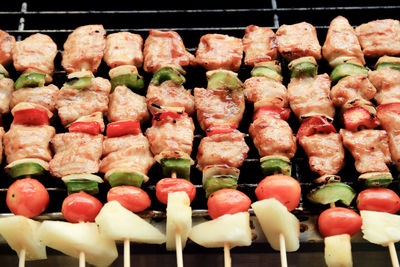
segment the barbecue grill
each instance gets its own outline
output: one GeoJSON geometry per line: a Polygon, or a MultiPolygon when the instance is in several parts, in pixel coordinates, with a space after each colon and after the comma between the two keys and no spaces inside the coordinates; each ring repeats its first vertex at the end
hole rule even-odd
{"type": "MultiPolygon", "coordinates": [[[[321,46],[323,44],[330,21],[338,15],[344,16],[355,26],[371,20],[389,18],[397,19],[400,6],[399,1],[293,1],[271,0],[253,4],[252,8],[241,8],[238,4],[201,1],[201,7],[191,7],[189,1],[182,3],[167,2],[159,3],[141,1],[130,3],[115,0],[111,2],[87,3],[83,1],[78,3],[70,2],[60,5],[55,1],[51,3],[39,1],[3,1],[0,13],[1,19],[0,28],[15,36],[18,41],[36,32],[48,34],[57,44],[60,52],[69,33],[79,26],[89,24],[102,24],[108,33],[128,31],[140,34],[145,40],[150,29],[173,30],[180,34],[189,52],[195,53],[201,36],[207,33],[220,33],[242,38],[245,27],[252,24],[271,28],[275,31],[281,25],[307,21],[316,27],[321,46]]],[[[297,252],[288,254],[288,262],[290,266],[324,266],[323,252],[324,248],[323,240],[319,235],[315,224],[317,216],[323,208],[307,203],[304,196],[314,185],[312,181],[317,176],[309,170],[308,160],[299,145],[298,151],[293,161],[293,176],[300,181],[303,191],[303,197],[299,207],[293,212],[302,222],[301,246],[297,252]]],[[[240,247],[231,249],[233,266],[280,266],[279,252],[273,251],[267,243],[253,215],[252,224],[255,242],[249,247],[240,247]]],[[[138,244],[132,244],[132,258],[134,266],[176,266],[175,252],[167,252],[165,246],[138,244]]],[[[359,236],[354,236],[352,244],[354,266],[391,266],[389,255],[386,248],[368,243],[359,236]]],[[[241,169],[238,189],[246,193],[252,200],[256,200],[254,189],[263,176],[259,167],[259,155],[248,135],[245,139],[251,150],[241,169]]],[[[223,250],[202,248],[189,240],[184,252],[184,263],[188,266],[223,266],[223,250]]],[[[42,177],[42,181],[50,193],[50,206],[38,219],[62,220],[61,204],[66,195],[66,189],[62,180],[51,177],[42,177]]],[[[165,221],[165,206],[159,203],[155,196],[155,183],[162,178],[160,165],[155,164],[149,172],[150,181],[143,186],[153,200],[150,208],[141,214],[162,227],[165,221]]],[[[191,181],[197,186],[197,195],[192,204],[194,222],[208,217],[205,194],[203,190],[201,173],[193,167],[191,181]]],[[[66,266],[77,265],[77,260],[47,248],[49,260],[26,263],[30,266],[66,266]]],[[[188,67],[185,88],[189,89],[206,86],[205,70],[200,67],[188,67]]],[[[0,217],[11,215],[5,203],[6,190],[13,181],[5,175],[3,162],[0,173],[0,217]]],[[[352,156],[346,153],[347,160],[346,166],[339,174],[344,182],[349,184],[359,191],[352,156]]],[[[3,240],[0,244],[0,266],[17,266],[18,258],[3,240]]],[[[62,69],[60,53],[58,53],[55,63],[54,83],[61,88],[66,79],[66,72],[62,69]]],[[[239,130],[246,133],[252,120],[253,106],[248,104],[239,130]]],[[[198,144],[204,134],[194,117],[196,127],[192,158],[195,159],[198,144]]],[[[239,77],[242,81],[250,77],[250,68],[243,65],[238,71],[239,77]]],[[[107,78],[109,67],[103,62],[95,75],[107,78]]],[[[100,185],[99,199],[104,202],[109,185],[105,184],[100,185]]],[[[330,73],[331,69],[325,62],[320,61],[319,73],[330,73]]],[[[297,132],[298,122],[293,116],[288,120],[294,132],[297,132]]],[[[122,246],[119,246],[120,257],[112,266],[122,266],[122,246]]],[[[18,76],[13,67],[9,66],[10,77],[15,80],[18,76]]],[[[287,68],[283,61],[284,83],[288,82],[287,68]]],[[[151,75],[139,69],[146,82],[150,81],[151,75]]],[[[6,131],[12,117],[3,118],[6,131]]],[[[55,121],[57,132],[65,131],[60,123],[55,121]]],[[[399,184],[396,180],[391,186],[397,191],[399,184]]],[[[373,66],[374,62],[367,62],[367,66],[373,66]]],[[[393,176],[397,177],[396,171],[392,169],[393,176]]],[[[144,124],[142,130],[150,125],[144,124]]],[[[145,89],[140,93],[145,95],[145,89]]]]}

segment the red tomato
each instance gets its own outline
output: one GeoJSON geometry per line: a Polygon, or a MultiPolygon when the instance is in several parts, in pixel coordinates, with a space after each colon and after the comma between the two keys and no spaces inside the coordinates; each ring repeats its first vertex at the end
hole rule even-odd
{"type": "Polygon", "coordinates": [[[334,126],[324,117],[320,116],[312,116],[314,117],[309,117],[303,120],[299,128],[297,135],[298,138],[301,138],[303,136],[309,136],[318,133],[325,133],[336,132],[336,130],[334,126]]]}
{"type": "Polygon", "coordinates": [[[336,235],[344,234],[348,234],[352,236],[358,232],[361,228],[362,224],[362,220],[360,215],[353,211],[349,209],[341,207],[333,207],[335,208],[330,208],[326,210],[321,213],[318,219],[318,225],[320,233],[325,237],[336,235]]]}
{"type": "Polygon", "coordinates": [[[187,193],[191,202],[192,202],[195,197],[196,193],[196,189],[194,185],[189,181],[185,179],[181,178],[165,178],[156,183],[156,196],[159,201],[164,204],[167,204],[168,200],[168,193],[183,191],[187,193]]]}
{"type": "Polygon", "coordinates": [[[215,134],[224,134],[233,132],[235,129],[235,127],[231,125],[214,125],[212,126],[206,130],[206,134],[207,136],[211,136],[215,134]]]}
{"type": "Polygon", "coordinates": [[[370,188],[364,190],[360,192],[357,198],[357,206],[359,210],[368,210],[375,211],[393,213],[391,214],[397,213],[400,209],[400,197],[393,191],[389,189],[385,188],[370,188]]]}
{"type": "Polygon", "coordinates": [[[399,114],[400,112],[400,103],[388,103],[384,104],[378,105],[376,109],[378,113],[382,111],[384,112],[393,113],[399,114]]]}
{"type": "Polygon", "coordinates": [[[140,127],[140,123],[136,121],[132,120],[126,120],[128,121],[123,121],[115,122],[108,124],[106,133],[107,137],[117,137],[131,134],[136,135],[142,132],[140,127]]]}
{"type": "Polygon", "coordinates": [[[85,192],[81,191],[81,192],[71,194],[66,197],[63,202],[62,207],[62,213],[65,219],[70,222],[74,223],[83,222],[94,222],[96,217],[100,211],[103,205],[98,199],[91,195],[85,192]]]}
{"type": "Polygon", "coordinates": [[[13,122],[14,124],[25,125],[48,125],[50,124],[49,117],[46,111],[47,110],[36,108],[28,108],[30,109],[17,110],[14,114],[13,122]]]}
{"type": "Polygon", "coordinates": [[[96,135],[101,133],[101,126],[99,122],[94,121],[90,121],[88,122],[75,122],[71,124],[69,128],[69,132],[78,132],[85,133],[89,134],[96,135]]]}
{"type": "Polygon", "coordinates": [[[260,182],[255,190],[255,193],[258,199],[261,200],[270,198],[274,198],[281,202],[282,204],[286,206],[289,211],[293,210],[299,205],[301,192],[301,187],[298,181],[292,177],[286,175],[280,174],[275,174],[277,175],[272,175],[265,178],[260,182]]]}
{"type": "Polygon", "coordinates": [[[287,108],[283,108],[275,106],[262,106],[257,109],[253,116],[253,121],[260,117],[266,116],[266,115],[275,117],[279,119],[282,119],[286,121],[289,119],[291,110],[287,108]]]}
{"type": "Polygon", "coordinates": [[[153,116],[152,123],[152,125],[158,125],[158,124],[167,122],[171,120],[176,120],[180,118],[182,116],[188,116],[188,114],[184,112],[162,111],[164,112],[155,113],[153,116]]]}
{"type": "Polygon", "coordinates": [[[380,124],[376,116],[375,116],[369,111],[365,108],[361,106],[358,106],[347,109],[344,113],[343,116],[345,127],[348,130],[353,131],[357,131],[360,127],[364,127],[370,129],[372,129],[376,127],[380,124]]]}
{"type": "Polygon", "coordinates": [[[251,204],[251,200],[247,195],[240,191],[233,189],[224,188],[216,191],[212,193],[209,197],[207,202],[209,214],[212,219],[214,219],[227,214],[234,214],[240,212],[244,212],[249,210],[251,204]]]}
{"type": "Polygon", "coordinates": [[[40,182],[35,179],[30,178],[26,178],[15,181],[8,189],[6,197],[6,202],[8,207],[13,214],[17,215],[21,215],[30,218],[40,215],[48,206],[49,202],[49,195],[46,189],[40,182]]]}
{"type": "Polygon", "coordinates": [[[107,197],[107,201],[111,201],[115,200],[119,202],[122,206],[129,210],[133,212],[139,212],[143,211],[148,208],[151,204],[151,199],[145,191],[140,188],[133,186],[117,186],[111,188],[108,192],[107,197]]]}

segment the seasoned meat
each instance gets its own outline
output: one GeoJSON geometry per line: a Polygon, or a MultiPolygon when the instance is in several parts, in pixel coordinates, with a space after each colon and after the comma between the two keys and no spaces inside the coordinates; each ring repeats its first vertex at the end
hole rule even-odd
{"type": "Polygon", "coordinates": [[[245,107],[245,98],[242,90],[228,90],[230,89],[213,90],[201,88],[194,88],[195,108],[197,112],[197,118],[202,129],[205,130],[214,124],[229,124],[237,128],[239,125],[242,119],[245,107]]]}
{"type": "Polygon", "coordinates": [[[249,66],[254,66],[255,62],[256,63],[274,60],[278,59],[278,51],[277,46],[275,42],[275,33],[270,28],[266,27],[261,27],[254,25],[250,25],[245,28],[245,34],[242,40],[244,53],[245,55],[244,59],[244,63],[249,66]]]}
{"type": "Polygon", "coordinates": [[[253,142],[259,153],[260,157],[276,155],[284,156],[290,159],[294,157],[297,149],[296,141],[296,137],[294,137],[293,132],[288,123],[284,120],[276,118],[272,116],[265,116],[257,119],[251,123],[249,129],[249,133],[253,141],[253,142]]]}
{"type": "Polygon", "coordinates": [[[196,54],[196,62],[207,70],[225,69],[226,70],[237,71],[240,67],[242,62],[243,54],[243,48],[242,39],[222,34],[206,34],[201,37],[196,54]]]}
{"type": "Polygon", "coordinates": [[[7,163],[10,163],[16,160],[27,158],[36,158],[41,159],[45,161],[50,161],[52,158],[52,152],[50,146],[51,139],[52,139],[56,132],[54,127],[47,125],[36,126],[20,125],[16,125],[12,124],[9,130],[5,133],[3,137],[4,147],[4,151],[7,159],[7,163]]]}
{"type": "Polygon", "coordinates": [[[52,146],[55,154],[49,165],[51,174],[56,177],[61,177],[72,174],[89,173],[97,173],[99,170],[100,159],[102,154],[103,135],[93,135],[77,132],[67,133],[56,134],[52,140],[52,146]]]}
{"type": "Polygon", "coordinates": [[[58,52],[56,43],[48,35],[37,33],[28,37],[21,41],[16,42],[15,47],[13,51],[13,63],[16,70],[21,72],[30,71],[37,71],[52,76],[54,71],[54,60],[58,52]]]}
{"type": "Polygon", "coordinates": [[[288,97],[290,106],[296,116],[300,118],[312,115],[322,115],[333,119],[335,112],[335,108],[329,96],[331,83],[329,76],[327,73],[321,74],[314,77],[306,77],[292,78],[288,86],[288,97]]]}
{"type": "Polygon", "coordinates": [[[164,108],[175,107],[183,107],[185,112],[190,115],[194,114],[195,108],[195,104],[194,97],[191,93],[191,90],[185,89],[183,85],[176,84],[170,80],[168,80],[159,85],[154,84],[150,83],[147,90],[146,100],[149,111],[153,114],[159,112],[164,108]]]}
{"type": "Polygon", "coordinates": [[[101,161],[100,168],[100,172],[105,173],[112,169],[119,168],[133,168],[137,170],[146,175],[148,171],[153,165],[155,161],[151,152],[149,142],[145,136],[141,133],[136,135],[127,135],[119,137],[105,138],[103,144],[103,157],[101,161]]]}
{"type": "Polygon", "coordinates": [[[359,25],[355,30],[362,48],[363,53],[367,57],[378,57],[386,55],[400,55],[400,23],[398,20],[390,19],[381,19],[372,21],[359,25]]]}
{"type": "Polygon", "coordinates": [[[104,60],[109,67],[112,68],[123,65],[133,65],[137,67],[141,67],[143,63],[143,39],[141,35],[128,32],[118,32],[110,34],[106,37],[106,44],[104,56],[104,60]]]}
{"type": "Polygon", "coordinates": [[[244,82],[244,86],[245,88],[244,92],[245,98],[248,102],[254,103],[254,106],[258,107],[268,105],[280,107],[287,107],[289,102],[288,101],[288,93],[286,87],[281,83],[275,80],[265,77],[251,77],[244,82]]]}
{"type": "Polygon", "coordinates": [[[150,143],[152,153],[156,156],[165,151],[176,151],[183,152],[189,155],[192,153],[193,142],[194,138],[194,132],[195,128],[193,119],[184,113],[177,118],[173,118],[169,117],[160,121],[154,121],[152,127],[148,128],[145,133],[150,143]]]}
{"type": "Polygon", "coordinates": [[[55,104],[56,106],[56,100],[59,92],[59,88],[53,84],[49,84],[51,85],[46,86],[31,88],[23,88],[13,91],[11,96],[10,107],[11,109],[19,103],[26,102],[38,104],[48,109],[54,114],[56,110],[55,104]]]}
{"type": "Polygon", "coordinates": [[[352,62],[357,62],[362,65],[365,65],[364,55],[361,48],[358,38],[354,29],[346,18],[342,16],[338,16],[332,20],[329,27],[325,42],[322,47],[322,54],[324,59],[328,61],[331,66],[334,67],[334,60],[341,57],[352,60],[352,62]]]}
{"type": "Polygon", "coordinates": [[[154,29],[149,31],[149,34],[145,41],[144,46],[143,52],[144,58],[144,63],[143,67],[146,72],[155,72],[160,68],[166,65],[178,65],[184,67],[194,64],[194,56],[186,50],[185,46],[182,39],[178,33],[174,31],[168,31],[154,30],[154,29]]]}
{"type": "Polygon", "coordinates": [[[234,130],[232,133],[218,134],[213,135],[202,138],[199,145],[198,149],[197,160],[197,167],[200,171],[207,166],[214,165],[225,165],[231,167],[239,168],[247,157],[247,155],[249,148],[244,139],[245,134],[238,131],[239,130],[234,130]]]}
{"type": "Polygon", "coordinates": [[[339,133],[330,133],[328,134],[316,134],[309,136],[303,136],[299,139],[299,143],[302,147],[308,157],[310,169],[315,172],[322,176],[327,174],[334,175],[338,173],[343,167],[345,163],[345,153],[343,145],[339,133]]]}
{"type": "Polygon", "coordinates": [[[0,114],[5,114],[9,112],[10,110],[10,104],[12,92],[14,91],[14,83],[12,79],[7,78],[4,78],[0,79],[0,114]]]}
{"type": "Polygon", "coordinates": [[[397,170],[400,170],[400,115],[399,113],[384,109],[378,109],[377,114],[376,112],[377,117],[381,124],[381,127],[387,132],[389,140],[389,147],[392,160],[395,163],[397,170]]]}
{"type": "Polygon", "coordinates": [[[373,99],[376,93],[376,89],[373,85],[368,78],[361,74],[357,74],[353,75],[347,76],[338,81],[336,85],[331,88],[330,97],[333,103],[337,107],[341,107],[347,103],[351,102],[355,100],[363,100],[366,102],[370,102],[371,99],[373,99]]]}
{"type": "Polygon", "coordinates": [[[90,87],[85,89],[72,89],[64,86],[59,91],[56,101],[56,107],[58,110],[58,114],[61,120],[61,123],[65,126],[73,122],[82,116],[98,112],[106,113],[108,109],[109,95],[111,88],[111,83],[106,79],[100,77],[92,78],[92,82],[90,87]]]}
{"type": "Polygon", "coordinates": [[[0,30],[0,64],[4,66],[8,65],[12,62],[13,52],[15,45],[16,41],[14,36],[11,35],[4,31],[0,30]]]}
{"type": "Polygon", "coordinates": [[[284,24],[280,26],[276,32],[276,39],[278,46],[279,53],[289,62],[293,60],[301,57],[312,56],[317,60],[321,59],[321,47],[319,43],[316,30],[313,25],[306,22],[300,22],[300,23],[289,25],[284,24]]]}
{"type": "Polygon", "coordinates": [[[133,120],[137,121],[141,123],[149,120],[150,116],[146,103],[146,100],[144,96],[135,93],[131,91],[128,87],[124,86],[117,86],[114,91],[110,94],[109,99],[108,113],[107,115],[109,122],[114,122],[122,120],[133,120]]]}
{"type": "Polygon", "coordinates": [[[389,68],[384,68],[377,70],[369,72],[368,77],[371,82],[374,86],[376,88],[377,92],[374,97],[378,105],[387,103],[400,102],[400,72],[389,68]]]}
{"type": "Polygon", "coordinates": [[[97,72],[99,66],[104,55],[106,40],[105,36],[106,34],[103,25],[85,25],[77,28],[71,33],[69,35],[63,46],[64,50],[62,53],[62,61],[61,63],[64,69],[69,73],[85,70],[90,71],[93,73],[97,72]]]}
{"type": "Polygon", "coordinates": [[[340,133],[342,139],[343,145],[350,151],[355,161],[355,168],[359,173],[378,172],[388,172],[389,170],[387,164],[391,162],[391,156],[389,148],[389,140],[387,132],[383,130],[377,130],[367,129],[356,132],[352,132],[341,128],[340,133]]]}
{"type": "Polygon", "coordinates": [[[4,127],[1,127],[0,125],[0,162],[4,161],[3,160],[3,151],[4,153],[3,149],[4,151],[3,141],[3,137],[5,133],[4,127]]]}

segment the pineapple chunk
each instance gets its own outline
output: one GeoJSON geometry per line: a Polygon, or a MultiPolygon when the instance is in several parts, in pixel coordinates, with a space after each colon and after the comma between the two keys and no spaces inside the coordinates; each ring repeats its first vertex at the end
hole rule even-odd
{"type": "Polygon", "coordinates": [[[360,213],[362,220],[362,225],[361,229],[363,233],[363,238],[367,240],[372,243],[384,246],[388,246],[391,242],[395,243],[400,241],[400,216],[384,212],[361,210],[360,213]]]}
{"type": "Polygon", "coordinates": [[[351,247],[351,239],[350,235],[346,234],[337,235],[331,236],[324,238],[325,247],[325,251],[324,255],[325,257],[325,261],[328,267],[349,267],[353,266],[351,247]]]}
{"type": "Polygon", "coordinates": [[[275,199],[271,198],[255,202],[251,205],[257,218],[266,237],[269,243],[274,250],[280,250],[280,240],[279,235],[283,234],[285,238],[285,243],[287,252],[292,252],[298,250],[300,244],[299,240],[300,232],[300,223],[298,219],[291,213],[287,209],[282,203],[275,199]]]}
{"type": "Polygon", "coordinates": [[[176,250],[176,233],[178,233],[181,237],[182,248],[184,248],[186,244],[188,235],[190,230],[192,226],[192,210],[190,206],[190,200],[186,192],[175,192],[173,193],[169,193],[168,198],[167,212],[166,233],[167,240],[166,241],[166,246],[167,250],[176,250]]]}
{"type": "Polygon", "coordinates": [[[165,235],[148,222],[139,216],[123,207],[118,201],[110,201],[105,204],[96,218],[95,221],[99,227],[99,230],[102,236],[114,240],[121,240],[128,239],[133,242],[139,242],[155,244],[161,244],[165,242],[165,235]]]}
{"type": "Polygon", "coordinates": [[[40,244],[36,238],[35,239],[35,234],[40,226],[40,222],[27,218],[23,216],[15,215],[17,216],[5,217],[0,219],[0,233],[7,242],[12,249],[19,255],[21,250],[25,249],[26,252],[25,257],[25,261],[47,259],[46,248],[44,245],[40,244]]]}
{"type": "Polygon", "coordinates": [[[72,223],[61,221],[43,221],[37,232],[37,238],[42,244],[59,251],[72,257],[79,258],[80,252],[84,252],[86,261],[91,264],[97,266],[109,266],[118,256],[118,252],[116,246],[115,241],[102,237],[99,233],[97,225],[94,223],[72,223]]]}
{"type": "Polygon", "coordinates": [[[194,242],[204,247],[209,248],[224,247],[225,243],[229,243],[230,247],[232,248],[236,246],[250,246],[252,241],[249,213],[247,212],[240,212],[232,215],[228,214],[199,224],[193,227],[189,233],[189,238],[194,242]]]}

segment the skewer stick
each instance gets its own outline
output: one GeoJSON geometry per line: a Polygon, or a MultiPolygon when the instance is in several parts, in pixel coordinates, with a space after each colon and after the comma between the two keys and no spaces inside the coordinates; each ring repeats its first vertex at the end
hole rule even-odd
{"type": "Polygon", "coordinates": [[[227,243],[224,243],[224,266],[227,267],[231,267],[231,260],[230,251],[230,247],[229,243],[225,242],[227,243]]]}
{"type": "Polygon", "coordinates": [[[279,235],[280,245],[280,249],[281,265],[283,267],[287,267],[287,262],[286,249],[285,238],[283,234],[281,232],[279,235]]]}
{"type": "Polygon", "coordinates": [[[171,174],[171,178],[177,178],[177,175],[175,171],[174,170],[171,174]]]}
{"type": "Polygon", "coordinates": [[[130,265],[130,240],[126,238],[125,240],[124,238],[124,267],[129,267],[130,265]]]}
{"type": "Polygon", "coordinates": [[[19,254],[19,267],[25,267],[25,262],[26,250],[24,249],[22,249],[19,254]]]}
{"type": "Polygon", "coordinates": [[[183,267],[183,261],[182,246],[181,235],[177,232],[176,231],[175,237],[176,247],[176,251],[177,267],[183,267]]]}
{"type": "Polygon", "coordinates": [[[330,208],[335,208],[336,206],[334,202],[330,203],[330,208]]]}
{"type": "Polygon", "coordinates": [[[397,255],[397,253],[395,247],[394,242],[390,242],[388,245],[391,259],[392,263],[392,266],[395,267],[399,267],[399,261],[397,255]]]}
{"type": "Polygon", "coordinates": [[[85,267],[86,262],[85,259],[85,253],[81,251],[79,254],[79,267],[85,267]]]}

